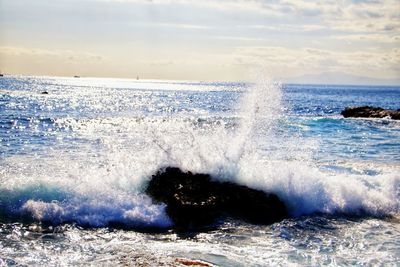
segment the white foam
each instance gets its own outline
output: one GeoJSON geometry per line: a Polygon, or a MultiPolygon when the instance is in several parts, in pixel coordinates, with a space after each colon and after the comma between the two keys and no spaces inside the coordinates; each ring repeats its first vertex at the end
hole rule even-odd
{"type": "Polygon", "coordinates": [[[88,225],[94,227],[103,227],[113,223],[119,223],[128,227],[139,227],[148,226],[167,227],[172,225],[171,220],[165,215],[165,205],[154,205],[148,197],[143,195],[130,196],[121,197],[123,196],[92,195],[87,196],[76,196],[72,199],[68,199],[64,202],[46,202],[38,200],[29,200],[21,207],[21,211],[30,213],[34,219],[41,221],[49,221],[53,223],[75,222],[81,225],[88,225]]]}
{"type": "Polygon", "coordinates": [[[263,80],[246,92],[238,113],[224,118],[215,117],[211,114],[184,116],[177,114],[169,114],[164,117],[118,117],[87,119],[56,119],[57,127],[70,129],[74,136],[86,140],[85,144],[79,143],[79,147],[48,153],[39,157],[17,157],[4,160],[0,188],[6,188],[20,199],[24,199],[20,211],[30,214],[36,219],[57,222],[75,221],[82,224],[94,226],[104,226],[111,222],[120,222],[129,225],[149,225],[165,227],[171,225],[163,205],[156,205],[141,192],[153,173],[162,166],[175,166],[194,172],[210,173],[216,179],[233,181],[266,191],[277,193],[285,202],[293,216],[308,215],[316,212],[331,213],[386,215],[399,212],[399,193],[400,177],[398,168],[384,171],[374,176],[337,173],[320,170],[312,160],[313,149],[319,142],[314,139],[311,144],[297,136],[290,136],[280,129],[279,125],[287,123],[282,111],[280,85],[263,80]],[[39,185],[57,189],[55,193],[44,192],[28,193],[24,189],[39,185]],[[65,195],[57,202],[49,200],[60,192],[65,195]]]}

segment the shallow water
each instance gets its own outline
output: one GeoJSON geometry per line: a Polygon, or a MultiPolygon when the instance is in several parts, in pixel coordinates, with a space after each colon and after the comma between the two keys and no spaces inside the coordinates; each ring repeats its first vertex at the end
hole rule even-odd
{"type": "Polygon", "coordinates": [[[187,258],[224,266],[307,265],[395,265],[399,262],[400,122],[387,119],[343,119],[339,113],[344,107],[352,105],[371,105],[398,109],[400,88],[391,87],[289,85],[280,85],[261,80],[254,83],[215,83],[180,81],[140,81],[116,79],[25,77],[2,77],[0,83],[0,265],[93,265],[121,264],[177,265],[176,259],[187,258]],[[208,232],[179,234],[169,230],[172,224],[162,205],[155,204],[142,192],[152,174],[159,168],[170,165],[196,172],[210,173],[214,179],[228,180],[278,194],[287,206],[292,218],[270,226],[256,226],[229,220],[208,232]],[[161,233],[148,233],[148,229],[160,229],[161,233]],[[109,228],[117,222],[123,229],[109,228]]]}

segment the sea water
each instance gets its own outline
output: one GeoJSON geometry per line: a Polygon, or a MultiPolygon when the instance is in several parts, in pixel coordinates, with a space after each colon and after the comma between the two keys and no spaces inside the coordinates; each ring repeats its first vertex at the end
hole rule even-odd
{"type": "Polygon", "coordinates": [[[400,122],[389,119],[344,119],[339,112],[349,105],[369,105],[395,109],[400,108],[400,87],[316,85],[292,85],[280,84],[261,77],[251,82],[213,82],[7,76],[0,78],[0,265],[44,266],[91,265],[179,265],[179,259],[201,260],[205,263],[219,266],[332,265],[379,265],[396,266],[400,260],[400,122]],[[288,207],[290,218],[268,226],[251,225],[244,222],[228,220],[205,232],[181,234],[170,230],[173,224],[165,212],[165,205],[153,202],[143,191],[152,174],[165,166],[175,166],[187,171],[207,173],[217,180],[230,181],[277,194],[288,207]]]}

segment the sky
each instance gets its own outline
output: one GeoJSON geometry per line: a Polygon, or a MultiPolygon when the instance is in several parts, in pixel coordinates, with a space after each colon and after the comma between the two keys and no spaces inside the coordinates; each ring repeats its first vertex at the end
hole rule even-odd
{"type": "Polygon", "coordinates": [[[335,1],[281,0],[77,0],[0,0],[0,71],[4,73],[30,75],[115,77],[128,78],[197,80],[245,80],[255,72],[260,70],[271,78],[285,82],[400,84],[400,0],[339,0],[335,1]]]}

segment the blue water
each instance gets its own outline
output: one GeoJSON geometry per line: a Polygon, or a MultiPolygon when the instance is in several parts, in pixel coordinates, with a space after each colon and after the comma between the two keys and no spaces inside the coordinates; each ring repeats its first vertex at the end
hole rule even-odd
{"type": "Polygon", "coordinates": [[[281,264],[318,265],[322,264],[343,265],[397,264],[400,258],[399,196],[400,192],[400,122],[388,119],[345,119],[339,114],[345,107],[366,105],[400,109],[400,87],[317,85],[281,85],[264,81],[244,82],[207,82],[79,78],[7,76],[0,79],[0,264],[43,265],[72,265],[89,263],[103,265],[112,263],[137,265],[158,262],[174,265],[176,258],[187,258],[224,266],[260,266],[281,264]],[[165,212],[165,206],[155,204],[142,192],[152,172],[169,164],[187,170],[210,173],[215,179],[228,180],[278,194],[287,206],[292,218],[270,226],[254,226],[239,222],[227,222],[214,231],[199,234],[190,239],[180,239],[173,231],[154,234],[133,230],[149,227],[168,229],[172,224],[165,212]],[[108,229],[113,221],[125,225],[126,229],[108,229]]]}

